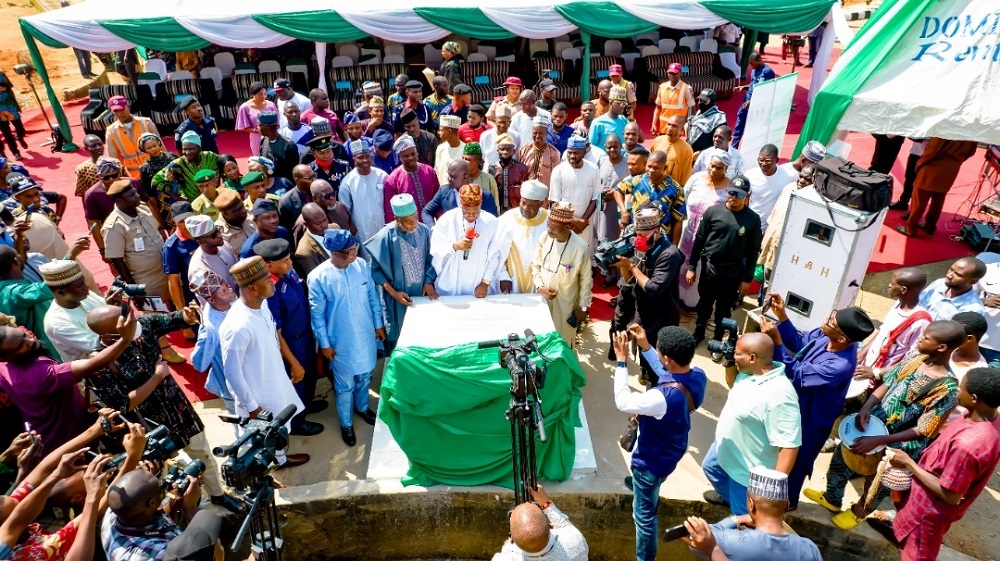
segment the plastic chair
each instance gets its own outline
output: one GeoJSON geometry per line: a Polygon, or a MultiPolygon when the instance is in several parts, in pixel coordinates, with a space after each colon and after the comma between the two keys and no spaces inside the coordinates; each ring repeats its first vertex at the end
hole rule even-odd
{"type": "Polygon", "coordinates": [[[390,55],[397,55],[405,58],[405,49],[404,45],[397,43],[389,43],[387,42],[384,47],[384,52],[387,58],[390,55]]]}
{"type": "Polygon", "coordinates": [[[544,52],[548,53],[549,49],[548,42],[542,39],[530,39],[529,42],[529,52],[533,53],[540,52],[544,52]]]}
{"type": "Polygon", "coordinates": [[[509,54],[502,56],[498,56],[493,59],[497,62],[505,62],[511,64],[515,63],[516,59],[516,54],[509,54]]]}
{"type": "Polygon", "coordinates": [[[338,46],[337,52],[339,56],[344,56],[349,57],[352,61],[352,63],[357,63],[360,57],[360,50],[357,45],[350,43],[346,43],[338,46]]]}
{"type": "Polygon", "coordinates": [[[603,52],[605,56],[612,56],[617,57],[621,56],[622,49],[622,45],[620,41],[613,39],[609,39],[604,42],[603,52]]]}
{"type": "Polygon", "coordinates": [[[168,76],[168,81],[180,80],[184,80],[191,79],[195,76],[189,71],[185,70],[179,70],[172,73],[168,76]]]}
{"type": "Polygon", "coordinates": [[[384,64],[405,64],[405,60],[403,56],[398,54],[387,54],[383,60],[384,64]]]}
{"type": "Polygon", "coordinates": [[[232,75],[234,70],[236,67],[236,63],[233,54],[229,52],[219,52],[214,55],[213,59],[216,67],[220,69],[224,76],[232,75]]]}
{"type": "Polygon", "coordinates": [[[620,55],[624,62],[625,70],[628,72],[632,72],[634,65],[635,60],[641,57],[641,54],[637,52],[628,52],[620,55]]]}
{"type": "Polygon", "coordinates": [[[714,39],[701,39],[699,46],[699,52],[707,52],[718,53],[718,42],[714,39]]]}
{"type": "Polygon", "coordinates": [[[573,48],[573,44],[568,41],[561,41],[556,43],[555,44],[554,51],[557,56],[561,56],[561,54],[564,50],[569,48],[573,48]]]}
{"type": "Polygon", "coordinates": [[[673,53],[677,45],[676,41],[672,39],[661,39],[658,43],[659,54],[669,54],[673,53]]]}
{"type": "Polygon", "coordinates": [[[355,62],[350,56],[344,55],[340,55],[333,57],[331,63],[331,67],[335,68],[344,67],[349,67],[354,66],[355,62]]]}
{"type": "Polygon", "coordinates": [[[685,36],[679,41],[678,46],[687,47],[692,53],[698,50],[699,37],[695,36],[685,36]]]}
{"type": "Polygon", "coordinates": [[[566,49],[562,52],[562,58],[565,60],[570,60],[577,61],[582,58],[582,54],[579,48],[570,48],[566,49]]]}
{"type": "Polygon", "coordinates": [[[275,72],[281,72],[282,68],[279,62],[275,60],[265,60],[260,62],[258,68],[260,73],[275,72]]]}
{"type": "Polygon", "coordinates": [[[163,81],[158,73],[154,71],[146,71],[138,74],[137,78],[138,84],[142,85],[143,84],[148,85],[154,98],[156,97],[156,85],[163,81]]]}
{"type": "MultiPolygon", "coordinates": [[[[477,53],[485,56],[487,60],[491,60],[495,59],[496,55],[496,46],[491,46],[479,45],[477,48],[477,53]]],[[[471,53],[469,56],[472,57],[471,53]]]]}
{"type": "Polygon", "coordinates": [[[655,45],[649,45],[642,47],[641,53],[643,58],[661,54],[659,48],[655,45]]]}
{"type": "Polygon", "coordinates": [[[469,62],[484,62],[488,61],[487,55],[480,53],[475,53],[469,54],[466,60],[469,62]]]}
{"type": "Polygon", "coordinates": [[[741,82],[742,75],[740,66],[736,58],[736,53],[731,50],[718,53],[721,65],[725,68],[731,70],[736,78],[738,84],[741,82]]]}
{"type": "Polygon", "coordinates": [[[424,60],[427,67],[434,68],[438,68],[443,61],[443,59],[440,53],[440,48],[436,47],[433,44],[429,43],[424,45],[423,49],[424,53],[424,60]]]}
{"type": "Polygon", "coordinates": [[[201,79],[212,79],[217,94],[221,96],[223,75],[221,69],[214,67],[206,67],[201,70],[199,74],[201,79]]]}
{"type": "Polygon", "coordinates": [[[144,73],[156,73],[161,81],[166,79],[168,75],[166,64],[162,59],[156,58],[151,58],[144,63],[144,73]]]}
{"type": "Polygon", "coordinates": [[[238,63],[233,71],[233,75],[253,74],[257,74],[257,67],[252,63],[238,63]]]}
{"type": "Polygon", "coordinates": [[[306,60],[298,58],[293,58],[286,61],[285,71],[288,73],[302,73],[306,78],[307,83],[309,79],[309,70],[310,66],[306,60]]]}

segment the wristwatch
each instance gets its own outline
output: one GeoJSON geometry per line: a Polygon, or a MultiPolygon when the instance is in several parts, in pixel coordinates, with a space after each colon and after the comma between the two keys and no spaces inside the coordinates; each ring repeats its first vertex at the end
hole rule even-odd
{"type": "Polygon", "coordinates": [[[482,282],[484,284],[488,286],[490,285],[491,281],[487,279],[483,279],[482,282]]]}

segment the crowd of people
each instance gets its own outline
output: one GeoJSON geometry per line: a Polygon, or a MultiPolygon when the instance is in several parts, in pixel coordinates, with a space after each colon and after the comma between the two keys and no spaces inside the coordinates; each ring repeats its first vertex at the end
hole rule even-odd
{"type": "MultiPolygon", "coordinates": [[[[86,157],[76,168],[75,192],[91,232],[68,242],[58,224],[68,210],[66,197],[43,191],[26,168],[2,162],[7,189],[0,259],[0,415],[13,443],[3,457],[16,490],[4,503],[1,552],[25,560],[44,544],[59,551],[45,558],[83,558],[103,511],[101,538],[109,559],[187,558],[177,519],[217,538],[219,523],[196,511],[202,485],[194,482],[162,509],[157,466],[139,463],[144,426],[163,426],[191,458],[210,461],[203,422],[170,374],[168,363],[186,362],[165,337],[175,331],[196,342],[191,364],[208,375],[205,389],[223,400],[230,413],[249,418],[295,405],[289,433],[309,437],[323,432],[324,425],[307,418],[329,407],[315,392],[318,378],[329,377],[343,442],[356,445],[355,420],[376,424],[368,393],[378,358],[392,354],[413,298],[536,293],[548,303],[554,326],[571,349],[588,322],[594,281],[618,286],[608,359],[616,361],[614,395],[617,408],[634,415],[639,434],[631,460],[637,560],[656,558],[658,489],[687,452],[688,434],[705,396],[707,377],[691,360],[703,339],[723,340],[723,323],[748,294],[758,265],[770,270],[792,192],[809,188],[827,150],[812,140],[797,160],[778,165],[778,147],[765,144],[753,166],[736,151],[754,84],[774,74],[754,53],[750,89],[732,127],[711,89],[693,93],[674,64],[658,91],[649,149],[635,115],[635,88],[615,66],[573,123],[543,82],[540,97],[513,75],[490,108],[472,102],[457,60],[447,59],[427,101],[421,83],[401,74],[390,97],[369,82],[356,109],[338,117],[321,88],[302,96],[284,79],[273,84],[277,102],[267,101],[265,84],[254,84],[236,127],[249,135],[251,157],[244,163],[219,151],[216,125],[195,98],[187,98],[174,142],[181,154],[168,153],[151,120],[132,114],[123,96],[108,100],[115,119],[104,137],[85,136],[86,157]],[[87,497],[80,515],[55,535],[26,530],[59,484],[87,497]],[[125,432],[125,458],[108,488],[103,454],[81,467],[82,447],[116,430],[125,432]],[[621,257],[604,272],[596,268],[595,247],[634,231],[634,257],[621,257]],[[103,293],[76,257],[93,243],[117,282],[103,293]],[[628,386],[628,359],[635,344],[647,392],[633,393],[628,386]],[[694,317],[693,333],[680,326],[683,316],[694,317]],[[93,424],[92,402],[103,406],[93,424]]],[[[847,531],[868,517],[912,559],[934,559],[945,533],[982,491],[1000,455],[996,409],[1000,402],[1000,334],[1000,259],[960,259],[934,284],[918,269],[898,270],[888,288],[897,302],[879,329],[859,307],[835,310],[820,328],[803,334],[788,320],[780,294],[767,295],[776,322],[763,317],[759,331],[738,337],[732,357],[716,350],[711,359],[726,363],[730,392],[702,466],[714,489],[705,500],[730,507],[735,518],[713,525],[690,519],[688,544],[708,555],[752,560],[751,550],[789,559],[819,559],[817,547],[782,527],[783,513],[795,507],[819,453],[833,450],[825,491],[805,489],[805,497],[837,513],[832,522],[847,531]],[[882,447],[896,450],[891,466],[913,473],[909,494],[895,493],[896,519],[874,510],[891,491],[866,473],[864,499],[842,512],[844,489],[856,472],[850,458],[882,447]],[[859,429],[878,419],[888,433],[843,444],[829,441],[853,380],[872,380],[857,418],[859,429]]],[[[515,509],[507,554],[523,552],[545,558],[586,558],[586,544],[539,487],[536,510],[515,509]],[[567,542],[548,555],[561,528],[567,542]]],[[[227,492],[212,468],[202,482],[212,502],[225,503],[227,492]]],[[[306,464],[310,455],[282,449],[279,470],[306,464]]],[[[214,537],[202,539],[199,551],[215,550],[214,537]]]]}

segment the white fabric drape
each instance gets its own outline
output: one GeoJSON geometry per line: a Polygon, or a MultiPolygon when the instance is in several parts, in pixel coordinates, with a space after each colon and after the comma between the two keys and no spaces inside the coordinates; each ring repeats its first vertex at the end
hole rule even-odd
{"type": "Polygon", "coordinates": [[[843,19],[843,13],[840,9],[839,3],[835,3],[825,20],[828,24],[820,41],[820,48],[814,59],[814,69],[812,74],[807,98],[809,105],[812,105],[814,98],[821,88],[826,79],[827,75],[826,69],[828,68],[832,55],[835,40],[837,39],[836,32],[836,21],[839,13],[839,17],[843,19]]]}
{"type": "Polygon", "coordinates": [[[319,74],[319,80],[318,87],[327,92],[326,74],[327,54],[327,43],[323,42],[315,42],[315,52],[319,74]]]}
{"type": "Polygon", "coordinates": [[[518,8],[496,7],[480,7],[481,11],[492,21],[517,36],[532,39],[546,39],[570,33],[578,29],[575,25],[564,18],[554,8],[518,8]]]}
{"type": "Polygon", "coordinates": [[[241,48],[269,48],[279,46],[292,40],[292,38],[264,27],[248,16],[226,16],[214,18],[192,17],[174,17],[178,23],[192,33],[214,44],[226,47],[241,48]]]}
{"type": "Polygon", "coordinates": [[[426,21],[410,10],[388,11],[379,10],[371,14],[364,13],[350,13],[343,11],[338,12],[344,19],[356,27],[373,36],[392,41],[403,43],[426,43],[438,40],[447,36],[450,32],[426,21]]]}
{"type": "Polygon", "coordinates": [[[622,2],[618,4],[621,9],[643,20],[674,29],[686,30],[711,28],[726,23],[726,20],[718,16],[706,8],[702,6],[700,2],[689,0],[641,0],[637,2],[622,2]]]}
{"type": "Polygon", "coordinates": [[[136,45],[115,35],[94,21],[52,21],[39,19],[30,21],[38,31],[52,39],[70,47],[97,52],[110,52],[132,48],[136,45]]]}

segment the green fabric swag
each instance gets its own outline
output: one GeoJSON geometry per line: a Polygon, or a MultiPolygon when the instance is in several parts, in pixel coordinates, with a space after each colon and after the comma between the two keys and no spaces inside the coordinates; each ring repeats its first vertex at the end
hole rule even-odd
{"type": "Polygon", "coordinates": [[[894,16],[896,20],[893,25],[883,27],[867,41],[860,41],[860,32],[839,58],[851,57],[850,62],[829,78],[815,97],[792,155],[793,160],[797,158],[809,140],[817,140],[826,144],[830,143],[843,116],[851,104],[854,96],[872,77],[880,72],[893,58],[886,53],[894,53],[927,10],[937,4],[939,0],[886,0],[876,12],[876,20],[870,21],[863,31],[875,29],[874,25],[893,11],[896,4],[903,1],[907,4],[894,16]]]}
{"type": "Polygon", "coordinates": [[[212,45],[208,41],[190,32],[171,17],[158,17],[127,20],[120,20],[98,21],[100,25],[115,35],[137,45],[141,45],[148,49],[172,52],[181,52],[197,50],[212,45]]]}
{"type": "Polygon", "coordinates": [[[566,19],[583,30],[593,35],[611,38],[622,38],[651,32],[659,29],[659,25],[645,21],[623,10],[615,2],[573,2],[565,4],[558,4],[554,6],[555,10],[566,19]]]}
{"type": "Polygon", "coordinates": [[[56,121],[66,141],[61,152],[75,152],[78,147],[72,141],[72,129],[58,96],[52,86],[42,57],[36,42],[36,38],[47,46],[54,48],[65,48],[66,46],[48,38],[25,20],[22,18],[18,20],[21,25],[21,31],[34,67],[42,81],[48,99],[56,121]]]}
{"type": "MultiPolygon", "coordinates": [[[[396,440],[409,459],[410,467],[402,482],[406,485],[450,484],[467,486],[489,484],[511,488],[513,483],[510,425],[504,416],[509,406],[511,380],[507,371],[499,365],[497,348],[479,349],[474,342],[444,349],[412,347],[396,349],[388,363],[382,384],[379,417],[387,424],[396,440]]],[[[581,425],[578,406],[586,380],[577,359],[557,332],[538,337],[538,348],[549,360],[545,388],[541,390],[548,442],[535,441],[539,478],[552,481],[566,480],[571,473],[576,450],[574,428],[581,425]]]]}
{"type": "MultiPolygon", "coordinates": [[[[479,8],[414,8],[413,12],[425,20],[437,26],[456,34],[482,40],[499,40],[514,37],[514,35],[485,16],[479,8]]],[[[469,53],[460,53],[467,58],[469,53]]]]}
{"type": "Polygon", "coordinates": [[[252,19],[264,26],[277,32],[298,39],[307,41],[332,43],[357,41],[369,35],[348,22],[336,12],[328,10],[289,13],[258,15],[251,15],[252,19]]]}
{"type": "Polygon", "coordinates": [[[762,32],[780,34],[806,31],[814,28],[822,22],[836,0],[770,0],[766,2],[747,2],[747,0],[704,0],[702,6],[719,16],[736,24],[762,32]]]}

